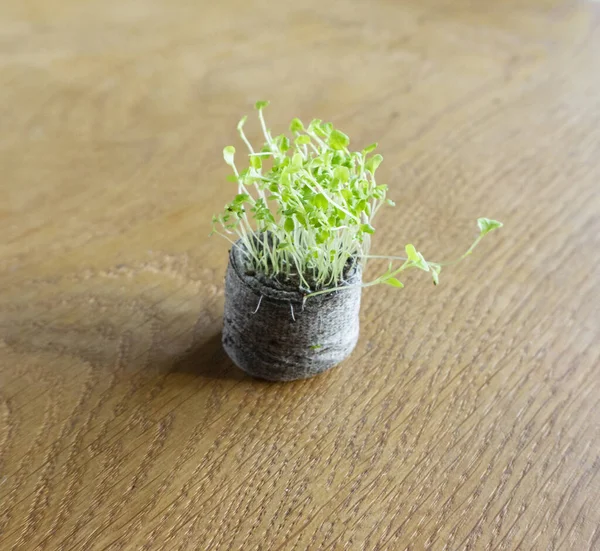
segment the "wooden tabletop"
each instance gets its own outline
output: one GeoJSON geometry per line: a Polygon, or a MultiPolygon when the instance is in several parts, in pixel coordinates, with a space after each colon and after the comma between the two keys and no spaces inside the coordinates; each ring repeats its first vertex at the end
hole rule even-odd
{"type": "MultiPolygon", "coordinates": [[[[238,550],[600,549],[600,3],[569,0],[492,1],[453,0],[253,2],[243,1],[3,0],[0,23],[0,549],[238,550]],[[466,248],[476,234],[476,217],[485,216],[505,222],[463,263],[444,270],[438,288],[418,273],[404,278],[404,290],[376,287],[364,290],[360,341],[351,359],[315,379],[275,385],[250,379],[231,364],[220,346],[227,241],[209,235],[211,218],[234,193],[221,153],[223,145],[240,145],[234,126],[259,98],[272,100],[267,115],[274,131],[283,132],[292,117],[329,119],[351,136],[357,149],[377,140],[385,160],[378,172],[398,206],[381,211],[372,252],[398,255],[410,241],[432,260],[451,258],[466,248]]],[[[258,125],[248,122],[250,137],[258,138],[258,125]]]]}

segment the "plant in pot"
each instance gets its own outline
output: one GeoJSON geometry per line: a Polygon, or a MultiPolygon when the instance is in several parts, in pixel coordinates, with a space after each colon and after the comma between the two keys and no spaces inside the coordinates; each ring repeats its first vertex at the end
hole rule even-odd
{"type": "MultiPolygon", "coordinates": [[[[237,186],[237,193],[221,214],[213,218],[213,232],[223,236],[232,243],[225,282],[225,305],[222,341],[225,350],[236,365],[251,375],[268,380],[293,380],[313,376],[338,364],[352,352],[358,339],[361,290],[366,287],[382,284],[398,288],[404,287],[398,277],[406,269],[427,271],[437,285],[443,263],[429,262],[410,244],[405,247],[406,257],[376,257],[390,259],[388,269],[373,280],[363,281],[364,268],[369,256],[371,237],[375,233],[374,220],[381,207],[395,204],[386,198],[387,186],[377,183],[375,175],[383,156],[374,152],[378,144],[372,144],[359,151],[349,150],[349,138],[329,123],[316,119],[306,126],[296,117],[289,126],[291,135],[271,135],[262,112],[269,102],[257,102],[256,106],[265,141],[261,148],[254,148],[243,131],[246,116],[239,123],[237,129],[248,150],[247,166],[239,171],[234,160],[235,150],[233,146],[224,147],[224,159],[233,170],[230,180],[237,186]]],[[[479,236],[461,258],[467,257],[485,235],[502,224],[494,220],[479,218],[479,236]]]]}

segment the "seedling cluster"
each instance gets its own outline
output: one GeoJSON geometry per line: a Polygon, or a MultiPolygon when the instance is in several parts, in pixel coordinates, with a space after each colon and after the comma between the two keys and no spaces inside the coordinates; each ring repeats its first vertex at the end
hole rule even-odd
{"type": "MultiPolygon", "coordinates": [[[[224,147],[224,160],[234,170],[229,178],[237,187],[237,194],[220,215],[213,217],[213,231],[225,237],[235,246],[232,235],[240,240],[247,259],[247,270],[284,282],[294,282],[308,297],[347,288],[345,276],[355,263],[364,263],[369,256],[371,237],[375,231],[373,222],[382,205],[395,205],[387,196],[387,185],[377,183],[375,174],[384,157],[374,152],[378,144],[374,143],[359,151],[350,151],[348,136],[328,123],[315,118],[306,126],[296,117],[289,126],[291,137],[284,134],[273,136],[266,125],[263,110],[269,102],[261,101],[255,104],[265,141],[260,149],[254,149],[243,131],[246,116],[240,120],[237,129],[248,150],[248,166],[239,171],[234,158],[236,152],[233,146],[224,147]]],[[[406,257],[377,257],[391,260],[387,271],[375,279],[362,285],[386,284],[395,287],[403,287],[397,276],[406,269],[416,268],[430,273],[434,283],[438,284],[442,263],[428,262],[411,244],[405,246],[406,257]]],[[[485,235],[502,224],[494,220],[479,218],[479,236],[461,259],[468,255],[485,235]]]]}

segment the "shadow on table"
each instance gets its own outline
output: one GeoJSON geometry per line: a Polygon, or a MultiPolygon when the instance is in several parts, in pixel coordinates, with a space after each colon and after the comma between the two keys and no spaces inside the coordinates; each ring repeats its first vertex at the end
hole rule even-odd
{"type": "Polygon", "coordinates": [[[235,366],[223,349],[221,342],[221,331],[210,336],[198,344],[193,344],[173,363],[173,372],[187,373],[198,376],[211,379],[250,380],[252,379],[235,366]]]}

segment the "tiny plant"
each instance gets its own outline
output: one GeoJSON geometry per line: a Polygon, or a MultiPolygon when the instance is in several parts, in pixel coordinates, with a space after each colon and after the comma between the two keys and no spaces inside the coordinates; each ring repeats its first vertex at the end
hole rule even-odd
{"type": "MultiPolygon", "coordinates": [[[[243,127],[247,117],[240,119],[237,129],[248,150],[246,167],[238,171],[234,158],[236,151],[232,145],[223,149],[224,159],[233,171],[229,178],[237,187],[237,194],[220,215],[213,217],[213,232],[225,237],[235,246],[230,236],[237,236],[247,259],[247,269],[281,281],[296,282],[308,297],[348,288],[344,283],[347,272],[356,262],[363,263],[369,258],[385,258],[391,261],[386,272],[361,286],[384,284],[400,288],[404,286],[396,276],[407,269],[416,268],[429,273],[437,285],[443,263],[429,262],[410,244],[405,246],[406,257],[368,255],[371,237],[375,231],[374,220],[382,205],[395,205],[387,196],[387,185],[377,183],[375,174],[384,157],[374,152],[378,144],[374,143],[359,151],[350,151],[348,136],[328,123],[315,118],[306,126],[296,117],[289,125],[291,136],[283,134],[273,136],[266,125],[263,110],[269,103],[261,100],[255,104],[265,140],[262,147],[255,149],[244,134],[243,127]]],[[[458,260],[468,256],[487,233],[502,226],[501,222],[481,217],[478,221],[479,235],[472,245],[458,260]]]]}

